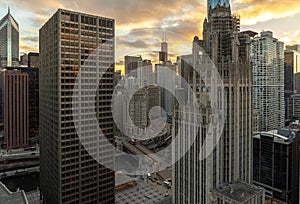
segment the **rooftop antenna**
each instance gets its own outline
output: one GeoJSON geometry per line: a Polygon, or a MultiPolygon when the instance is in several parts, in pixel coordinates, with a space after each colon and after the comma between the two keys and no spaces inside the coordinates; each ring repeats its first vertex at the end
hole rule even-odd
{"type": "Polygon", "coordinates": [[[164,31],[162,38],[162,42],[166,42],[166,32],[164,31]]]}

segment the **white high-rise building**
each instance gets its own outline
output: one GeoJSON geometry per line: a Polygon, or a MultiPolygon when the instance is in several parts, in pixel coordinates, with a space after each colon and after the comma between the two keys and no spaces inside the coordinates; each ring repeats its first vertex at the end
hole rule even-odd
{"type": "Polygon", "coordinates": [[[284,126],[284,117],[285,113],[284,98],[284,43],[279,41],[273,37],[273,33],[270,31],[261,32],[260,36],[253,39],[251,43],[250,50],[250,54],[252,62],[253,68],[253,101],[254,107],[259,114],[258,121],[259,131],[268,131],[279,128],[284,126]]]}
{"type": "Polygon", "coordinates": [[[139,61],[138,62],[138,67],[136,71],[137,73],[137,83],[138,87],[142,87],[152,85],[154,84],[154,75],[153,73],[151,60],[141,60],[139,61]]]}

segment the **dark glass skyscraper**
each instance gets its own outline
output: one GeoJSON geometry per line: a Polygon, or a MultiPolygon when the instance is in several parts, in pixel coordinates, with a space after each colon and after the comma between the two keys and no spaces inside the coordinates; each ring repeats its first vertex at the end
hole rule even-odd
{"type": "Polygon", "coordinates": [[[0,66],[4,67],[7,66],[17,66],[19,63],[19,25],[10,13],[10,9],[8,9],[8,13],[1,19],[0,24],[0,66]]]}
{"type": "Polygon", "coordinates": [[[218,4],[222,6],[226,5],[224,6],[229,7],[230,5],[230,4],[229,0],[208,0],[207,3],[207,14],[208,14],[210,9],[214,9],[218,4]]]}
{"type": "Polygon", "coordinates": [[[299,203],[299,156],[300,134],[298,125],[294,124],[288,129],[272,130],[274,131],[256,133],[253,138],[253,183],[266,189],[266,197],[271,199],[279,203],[285,203],[290,204],[295,203],[299,203]]]}
{"type": "Polygon", "coordinates": [[[113,91],[114,51],[114,20],[102,17],[65,10],[59,9],[45,24],[40,30],[39,36],[40,66],[40,149],[40,183],[41,191],[47,203],[54,203],[58,204],[67,203],[95,203],[99,204],[114,203],[114,172],[107,167],[113,167],[113,150],[100,138],[96,128],[100,128],[108,141],[113,144],[113,121],[111,109],[111,99],[113,91]],[[104,74],[100,81],[98,90],[92,90],[92,85],[82,84],[80,94],[84,93],[89,102],[73,101],[72,95],[76,85],[76,79],[80,72],[84,74],[84,77],[88,77],[88,83],[99,82],[100,74],[104,74]],[[97,162],[91,155],[91,151],[95,152],[101,159],[105,160],[105,166],[97,162]],[[71,109],[75,106],[78,113],[74,113],[71,109]],[[93,149],[87,152],[86,146],[93,149]],[[77,122],[81,128],[76,129],[77,122]],[[92,119],[96,115],[96,121],[92,119]]]}

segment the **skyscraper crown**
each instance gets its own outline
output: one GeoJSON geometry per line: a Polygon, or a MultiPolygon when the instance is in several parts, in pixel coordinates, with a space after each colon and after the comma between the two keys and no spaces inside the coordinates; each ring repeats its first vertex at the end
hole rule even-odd
{"type": "Polygon", "coordinates": [[[228,0],[208,0],[207,3],[207,14],[209,14],[210,9],[214,9],[215,8],[219,5],[219,6],[230,7],[230,1],[228,0]]]}
{"type": "Polygon", "coordinates": [[[0,29],[7,25],[10,22],[17,31],[19,31],[19,25],[12,15],[11,16],[10,7],[8,7],[8,12],[0,21],[0,29]]]}

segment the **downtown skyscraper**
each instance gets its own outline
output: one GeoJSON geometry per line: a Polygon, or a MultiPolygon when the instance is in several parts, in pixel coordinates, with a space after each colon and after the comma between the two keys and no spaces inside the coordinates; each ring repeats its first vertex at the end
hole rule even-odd
{"type": "Polygon", "coordinates": [[[230,4],[229,0],[208,0],[207,3],[207,14],[208,14],[210,9],[213,9],[217,7],[217,5],[219,5],[229,7],[230,5],[230,4]]]}
{"type": "Polygon", "coordinates": [[[29,142],[29,109],[28,82],[28,74],[20,71],[21,70],[10,70],[2,69],[0,72],[0,118],[1,116],[0,123],[4,123],[4,143],[7,149],[9,150],[17,148],[23,148],[28,146],[29,142]]]}
{"type": "Polygon", "coordinates": [[[114,203],[114,172],[106,167],[113,167],[113,149],[103,143],[96,129],[100,127],[106,140],[113,144],[113,121],[111,109],[111,101],[113,90],[114,56],[115,49],[114,42],[115,21],[112,19],[60,9],[44,24],[40,31],[40,84],[40,166],[41,170],[40,175],[41,191],[46,203],[114,203]],[[86,149],[87,147],[106,161],[105,166],[97,162],[86,149]],[[91,95],[84,95],[91,101],[83,102],[83,97],[72,98],[74,91],[91,95]],[[87,77],[80,82],[82,86],[77,89],[75,83],[78,76],[87,77]],[[93,90],[92,82],[97,81],[97,89],[93,90]],[[96,117],[96,121],[92,121],[91,117],[96,117]],[[71,110],[76,106],[76,113],[71,110]],[[81,125],[76,129],[75,124],[81,125]],[[102,77],[99,83],[100,74],[102,77]]]}
{"type": "Polygon", "coordinates": [[[19,63],[19,26],[17,22],[13,17],[10,12],[10,10],[8,7],[8,12],[0,21],[0,66],[4,67],[9,66],[17,66],[19,63]]]}
{"type": "MultiPolygon", "coordinates": [[[[249,46],[250,40],[249,33],[244,32],[240,32],[239,18],[231,14],[230,6],[219,4],[214,8],[209,10],[208,18],[204,20],[203,29],[203,41],[195,36],[193,44],[193,54],[189,56],[184,56],[178,63],[179,68],[183,77],[193,89],[200,104],[198,115],[191,108],[185,107],[175,111],[175,126],[174,128],[176,137],[186,138],[189,134],[196,136],[194,141],[189,150],[181,159],[177,158],[183,149],[188,145],[185,141],[179,142],[176,144],[173,155],[177,161],[173,168],[173,203],[184,203],[196,204],[218,203],[222,202],[213,195],[213,191],[229,183],[239,180],[247,183],[251,183],[252,127],[252,72],[249,53],[249,46]],[[194,71],[192,67],[185,62],[185,58],[191,58],[193,65],[206,63],[206,59],[202,57],[200,47],[205,51],[215,65],[222,81],[223,81],[224,91],[225,120],[224,129],[220,138],[213,150],[207,157],[202,160],[199,155],[202,146],[207,137],[214,137],[215,133],[209,134],[212,108],[210,104],[214,103],[219,104],[219,101],[210,101],[209,98],[210,87],[206,87],[202,80],[199,75],[194,71]]],[[[211,131],[218,131],[219,127],[213,126],[211,131]]]]}
{"type": "Polygon", "coordinates": [[[268,131],[284,127],[285,112],[284,93],[284,44],[277,39],[273,37],[273,33],[270,31],[263,31],[259,37],[254,38],[251,42],[250,52],[253,69],[253,102],[254,108],[258,113],[258,121],[259,131],[268,131]]]}
{"type": "Polygon", "coordinates": [[[17,66],[19,63],[19,25],[10,12],[10,10],[8,7],[8,12],[0,21],[0,66],[4,67],[9,66],[17,66]]]}

